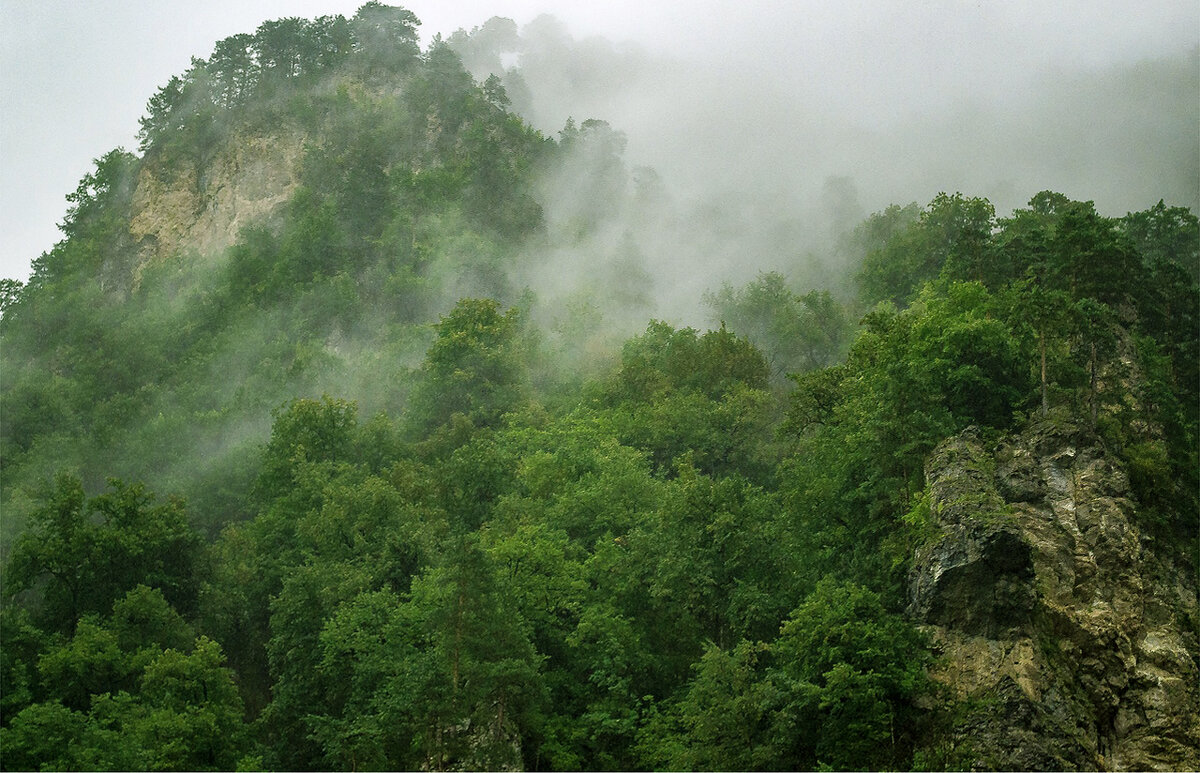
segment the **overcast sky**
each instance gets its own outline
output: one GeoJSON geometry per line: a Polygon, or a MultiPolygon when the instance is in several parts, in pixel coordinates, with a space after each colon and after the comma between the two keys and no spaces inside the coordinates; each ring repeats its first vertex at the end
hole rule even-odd
{"type": "MultiPolygon", "coordinates": [[[[695,63],[695,72],[722,95],[721,113],[738,117],[747,136],[770,139],[795,128],[771,122],[835,113],[839,120],[825,123],[823,156],[830,156],[830,135],[856,130],[863,136],[885,136],[893,126],[910,131],[929,115],[960,114],[962,133],[996,123],[1008,104],[1025,111],[1038,102],[1027,95],[1058,77],[1069,85],[1082,76],[1093,84],[1140,62],[1186,56],[1200,44],[1200,8],[1195,0],[1063,0],[744,0],[734,3],[669,0],[412,0],[406,4],[422,21],[423,38],[481,25],[492,16],[507,16],[523,26],[545,11],[558,17],[577,41],[595,35],[640,46],[651,56],[695,63]],[[765,99],[780,109],[755,111],[765,99]]],[[[173,75],[184,72],[192,56],[207,57],[215,41],[238,32],[252,32],[264,20],[290,16],[353,15],[360,0],[212,0],[202,3],[153,0],[0,0],[0,276],[26,279],[30,261],[57,241],[65,200],[96,157],[119,145],[134,150],[139,118],[150,95],[173,75]]],[[[587,105],[589,109],[610,107],[615,126],[628,130],[633,161],[656,165],[655,153],[672,151],[660,166],[683,177],[688,169],[719,171],[725,132],[740,125],[699,110],[682,110],[673,136],[651,122],[658,99],[669,100],[682,89],[678,81],[663,80],[641,95],[587,105]],[[687,157],[688,131],[696,137],[696,159],[687,157]]],[[[924,188],[907,193],[898,166],[891,175],[865,178],[885,196],[924,197],[924,188]]],[[[730,155],[751,174],[757,173],[749,149],[730,155]]],[[[1128,204],[1117,195],[1109,208],[1149,206],[1153,201],[1128,204]]],[[[1184,106],[1200,104],[1200,93],[1179,94],[1184,106]]],[[[693,104],[706,100],[704,87],[687,92],[693,104]]],[[[1194,197],[1185,178],[1181,203],[1191,205],[1194,197]]],[[[853,167],[850,143],[838,162],[853,167]]],[[[1194,57],[1182,82],[1195,83],[1194,57]]],[[[1126,152],[1125,177],[1137,177],[1126,152]]],[[[1038,129],[1012,126],[1013,136],[1038,129]]],[[[1180,163],[1194,163],[1195,146],[1180,163]]],[[[1037,115],[1022,113],[1022,125],[1037,115]]],[[[1154,147],[1138,150],[1151,157],[1154,147]]]]}

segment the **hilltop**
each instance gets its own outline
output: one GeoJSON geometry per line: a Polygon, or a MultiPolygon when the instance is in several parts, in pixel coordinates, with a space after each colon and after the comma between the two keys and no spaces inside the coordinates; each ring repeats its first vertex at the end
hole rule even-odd
{"type": "Polygon", "coordinates": [[[779,271],[706,266],[703,256],[735,254],[743,231],[726,211],[691,218],[654,169],[628,167],[621,128],[589,116],[548,137],[522,119],[519,69],[482,73],[503,20],[420,47],[413,13],[370,1],[351,18],[283,19],[223,40],[149,99],[138,150],[105,153],[71,196],[60,243],[38,260],[28,285],[5,284],[0,322],[0,453],[3,561],[0,763],[7,769],[736,769],[1191,768],[1200,765],[1196,565],[1200,482],[1200,232],[1194,212],[1162,202],[1118,218],[1049,190],[1001,217],[987,198],[944,192],[925,205],[897,204],[837,230],[821,254],[778,255],[779,271]]]}

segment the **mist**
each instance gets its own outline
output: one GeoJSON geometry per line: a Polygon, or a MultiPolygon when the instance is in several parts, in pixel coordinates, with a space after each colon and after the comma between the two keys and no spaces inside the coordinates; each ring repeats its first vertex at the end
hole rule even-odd
{"type": "MultiPolygon", "coordinates": [[[[360,401],[364,414],[402,410],[437,320],[465,296],[487,296],[528,309],[549,349],[575,372],[604,370],[628,337],[642,332],[651,318],[701,328],[721,325],[703,298],[725,285],[741,288],[762,272],[779,272],[797,294],[820,288],[849,299],[855,256],[844,238],[868,215],[892,204],[927,203],[940,191],[988,197],[1002,216],[1046,188],[1095,203],[1109,216],[1145,209],[1161,199],[1200,210],[1200,56],[1192,10],[1168,2],[1127,21],[1109,7],[1081,5],[1033,25],[1034,8],[982,9],[946,2],[817,12],[809,6],[777,12],[761,3],[715,13],[660,14],[652,24],[597,22],[568,6],[561,16],[484,17],[470,30],[421,29],[424,41],[442,32],[477,82],[499,75],[515,112],[560,146],[537,172],[531,193],[542,208],[544,228],[512,255],[496,253],[448,215],[432,231],[429,250],[439,257],[426,284],[411,287],[413,310],[403,321],[367,313],[299,347],[282,345],[341,301],[331,296],[304,296],[294,309],[271,312],[212,341],[211,383],[226,385],[203,404],[207,424],[186,447],[162,450],[178,463],[155,471],[174,490],[203,459],[218,473],[263,439],[269,427],[261,403],[294,395],[336,394],[360,401]]],[[[163,253],[161,268],[180,272],[176,284],[217,294],[230,255],[218,245],[189,263],[172,254],[163,253]]],[[[171,415],[175,398],[165,393],[145,415],[171,415]]],[[[147,446],[178,432],[155,424],[146,430],[147,446]]],[[[120,474],[146,477],[135,450],[120,474]]],[[[349,305],[369,306],[351,284],[343,288],[349,305]]],[[[162,312],[164,320],[181,313],[178,303],[162,312]]]]}
{"type": "Polygon", "coordinates": [[[691,197],[737,195],[809,211],[830,175],[853,178],[868,210],[912,200],[926,201],[942,189],[996,197],[998,210],[1023,204],[1036,191],[1048,188],[1094,201],[1111,215],[1141,208],[1163,197],[1194,209],[1200,201],[1200,62],[1197,41],[1116,61],[1094,61],[1050,51],[1033,61],[1007,58],[982,30],[935,33],[919,53],[884,49],[871,63],[862,40],[843,53],[845,60],[814,62],[798,36],[790,53],[783,41],[762,40],[756,52],[747,49],[751,41],[720,41],[707,54],[669,56],[591,38],[578,39],[544,16],[523,27],[517,67],[532,97],[526,118],[543,131],[558,131],[567,116],[603,118],[629,136],[629,163],[656,167],[671,184],[691,197]]]}
{"type": "Polygon", "coordinates": [[[824,18],[806,7],[758,16],[761,7],[734,12],[730,34],[663,50],[571,36],[565,27],[543,17],[523,26],[517,66],[533,97],[527,118],[544,132],[558,130],[567,116],[603,118],[628,135],[630,164],[654,166],[671,185],[689,196],[775,201],[794,211],[813,213],[825,180],[834,175],[852,178],[868,211],[913,200],[925,202],[942,189],[989,196],[1002,212],[1046,188],[1095,202],[1106,213],[1116,215],[1148,206],[1162,197],[1195,210],[1200,201],[1200,12],[1165,6],[1140,10],[1134,19],[1113,5],[1057,7],[1040,19],[1019,3],[1000,9],[940,1],[912,6],[857,7],[824,18]]]}
{"type": "Polygon", "coordinates": [[[1038,25],[1029,8],[985,9],[954,2],[818,15],[803,9],[756,17],[761,7],[733,12],[729,34],[681,25],[679,37],[660,47],[573,33],[567,23],[545,14],[523,25],[498,17],[449,38],[476,80],[501,76],[516,112],[546,135],[559,138],[565,123],[602,119],[610,147],[608,162],[580,157],[546,174],[541,194],[553,248],[527,281],[543,294],[598,293],[614,266],[632,259],[643,272],[654,303],[628,309],[635,320],[653,314],[690,324],[703,324],[700,293],[725,282],[744,283],[761,271],[781,271],[800,289],[830,286],[846,273],[838,243],[866,215],[894,204],[926,203],[941,191],[988,197],[1002,217],[1044,189],[1093,202],[1111,217],[1143,209],[1160,200],[1200,210],[1200,52],[1194,26],[1161,27],[1190,13],[1164,6],[1128,20],[1114,8],[1078,7],[1054,19],[1074,18],[1074,27],[1038,25]],[[584,241],[565,234],[571,223],[603,219],[584,241]],[[605,193],[578,184],[607,174],[605,193]],[[1150,44],[1151,31],[1166,33],[1150,44]]]}
{"type": "MultiPolygon", "coordinates": [[[[989,196],[1002,212],[1046,187],[1095,202],[1107,215],[1142,209],[1160,199],[1197,209],[1200,204],[1198,164],[1200,8],[1185,0],[1157,0],[1135,6],[1115,1],[983,4],[941,0],[917,3],[772,3],[760,0],[719,7],[647,0],[628,4],[556,3],[551,11],[562,21],[540,18],[543,0],[466,0],[450,5],[406,2],[422,21],[422,40],[482,25],[493,15],[513,19],[521,44],[491,67],[469,62],[475,72],[517,66],[528,84],[530,100],[513,99],[525,118],[553,137],[568,116],[603,119],[628,136],[628,166],[652,166],[683,200],[747,196],[810,221],[820,214],[820,195],[829,176],[850,177],[867,212],[896,202],[927,201],[941,189],[989,196]]],[[[94,158],[118,144],[133,148],[139,113],[154,89],[225,35],[252,29],[262,19],[353,12],[358,0],[277,0],[257,5],[216,2],[201,10],[156,3],[88,10],[62,4],[6,4],[0,90],[3,103],[0,194],[4,204],[0,275],[24,279],[30,261],[53,243],[67,194],[94,158]]]]}
{"type": "MultiPolygon", "coordinates": [[[[233,27],[192,56],[168,24],[155,32],[186,61],[159,69],[133,109],[97,93],[92,102],[144,129],[116,150],[90,145],[94,166],[69,196],[59,242],[36,261],[28,284],[0,278],[0,618],[4,623],[2,755],[14,769],[720,769],[1198,768],[1195,616],[1200,417],[1200,219],[1200,58],[1196,8],[1165,0],[1130,13],[1113,3],[805,2],[566,4],[552,17],[525,0],[319,8],[314,0],[263,0],[277,20],[233,27]],[[479,12],[461,30],[422,9],[479,12]],[[1092,626],[1100,597],[1120,614],[1092,626]]],[[[64,53],[102,72],[127,16],[148,27],[171,15],[143,0],[64,14],[61,0],[16,13],[10,0],[0,20],[49,14],[46,31],[0,53],[34,72],[64,53]]],[[[22,147],[7,144],[22,114],[0,111],[5,159],[39,149],[0,179],[4,223],[40,220],[6,202],[34,196],[40,163],[60,147],[28,123],[22,147]]],[[[89,115],[50,109],[41,105],[84,138],[89,115]]],[[[177,19],[210,22],[228,0],[217,0],[177,19]]]]}

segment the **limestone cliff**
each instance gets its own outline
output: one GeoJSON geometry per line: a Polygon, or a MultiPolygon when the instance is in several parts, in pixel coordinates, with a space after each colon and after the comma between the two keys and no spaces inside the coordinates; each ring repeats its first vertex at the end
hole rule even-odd
{"type": "Polygon", "coordinates": [[[942,444],[926,465],[932,538],[918,552],[910,578],[910,613],[927,626],[942,657],[934,676],[946,686],[951,709],[940,749],[953,763],[977,769],[1110,769],[1183,770],[1200,768],[1200,647],[1197,640],[1197,586],[1194,568],[1183,568],[1140,531],[1126,473],[1093,437],[1057,416],[990,447],[970,430],[942,444]]]}
{"type": "Polygon", "coordinates": [[[216,253],[233,244],[242,228],[262,221],[290,198],[296,187],[304,137],[292,131],[277,128],[273,133],[259,134],[242,131],[224,142],[216,155],[202,164],[187,158],[175,158],[169,163],[161,159],[149,158],[140,171],[132,200],[130,232],[140,247],[139,264],[169,257],[182,249],[194,250],[202,255],[216,253]]]}

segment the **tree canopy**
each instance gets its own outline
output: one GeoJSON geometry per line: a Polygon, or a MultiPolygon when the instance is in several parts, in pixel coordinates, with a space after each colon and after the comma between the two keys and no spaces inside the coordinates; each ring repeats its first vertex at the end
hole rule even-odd
{"type": "Polygon", "coordinates": [[[4,507],[0,669],[0,765],[7,769],[878,769],[919,765],[924,724],[944,701],[928,678],[933,646],[903,611],[931,451],[966,428],[996,438],[1048,415],[1068,415],[1127,468],[1143,531],[1180,563],[1196,545],[1200,357],[1196,215],[1162,203],[1118,218],[1049,190],[1001,217],[987,199],[956,193],[870,215],[845,241],[859,260],[834,287],[811,286],[784,268],[722,283],[694,301],[689,320],[649,318],[673,266],[641,234],[616,228],[618,213],[665,204],[654,172],[626,170],[624,134],[601,119],[574,120],[548,139],[513,113],[505,71],[477,82],[459,57],[490,62],[515,33],[503,20],[421,49],[412,11],[368,1],[352,18],[280,19],[223,40],[150,98],[137,154],[106,153],[69,196],[62,241],[38,261],[29,283],[0,285],[0,507],[4,507]],[[221,251],[160,256],[130,229],[140,184],[192,195],[232,163],[230,145],[299,135],[287,194],[221,251]],[[597,277],[595,293],[528,289],[565,253],[597,277]],[[570,193],[567,216],[548,222],[539,200],[570,193]],[[605,261],[581,249],[602,241],[605,261]]]}

